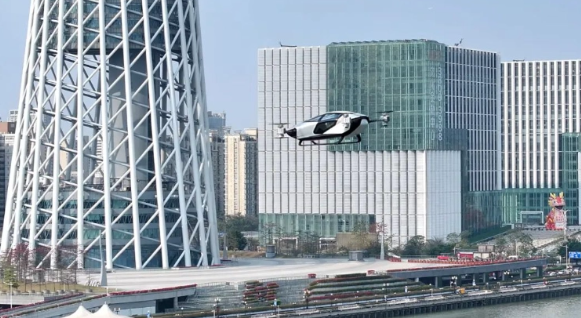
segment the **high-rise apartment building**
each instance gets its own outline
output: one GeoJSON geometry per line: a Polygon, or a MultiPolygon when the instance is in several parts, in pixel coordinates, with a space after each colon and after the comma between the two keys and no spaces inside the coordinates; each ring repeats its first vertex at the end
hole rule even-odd
{"type": "Polygon", "coordinates": [[[566,195],[569,224],[579,223],[579,197],[578,155],[581,150],[580,136],[581,128],[580,74],[581,60],[555,60],[551,61],[515,61],[502,63],[502,175],[504,218],[507,223],[520,222],[520,212],[548,211],[546,201],[550,192],[564,191],[566,195]]]}
{"type": "Polygon", "coordinates": [[[258,159],[257,142],[258,132],[256,128],[251,129],[246,129],[242,132],[236,132],[225,136],[225,191],[224,195],[225,201],[225,210],[227,215],[256,215],[258,203],[258,159]]]}
{"type": "Polygon", "coordinates": [[[212,130],[223,130],[226,126],[226,113],[222,112],[223,113],[215,113],[211,111],[207,111],[208,115],[209,129],[212,130]]]}
{"type": "Polygon", "coordinates": [[[18,115],[18,111],[16,108],[15,110],[11,110],[9,111],[9,115],[8,122],[16,122],[17,120],[18,115]]]}
{"type": "Polygon", "coordinates": [[[498,160],[499,91],[498,80],[499,57],[496,53],[452,47],[430,40],[406,40],[338,43],[320,47],[279,48],[258,50],[259,114],[259,207],[260,225],[275,224],[287,235],[307,230],[326,238],[334,237],[337,232],[350,231],[357,222],[372,226],[377,223],[383,223],[396,244],[405,243],[411,236],[440,237],[464,229],[479,230],[500,224],[500,215],[490,208],[494,203],[494,192],[499,189],[498,160]],[[377,117],[381,111],[394,110],[389,128],[370,125],[360,144],[335,146],[301,147],[293,140],[275,138],[272,123],[281,122],[296,123],[333,110],[357,111],[377,117]]]}
{"type": "Polygon", "coordinates": [[[226,214],[225,211],[225,166],[226,162],[225,153],[225,133],[224,126],[218,130],[216,128],[209,131],[211,155],[214,180],[214,189],[216,204],[216,212],[219,219],[224,219],[226,214]]]}
{"type": "Polygon", "coordinates": [[[214,189],[216,204],[216,211],[218,218],[222,219],[225,218],[225,159],[224,155],[225,151],[224,137],[229,131],[229,127],[226,126],[226,113],[215,113],[211,111],[208,111],[209,132],[211,152],[214,181],[214,189]]]}
{"type": "Polygon", "coordinates": [[[11,166],[11,162],[14,143],[14,134],[4,132],[0,130],[0,210],[0,226],[2,226],[4,218],[4,210],[6,206],[6,198],[9,178],[11,166]]]}

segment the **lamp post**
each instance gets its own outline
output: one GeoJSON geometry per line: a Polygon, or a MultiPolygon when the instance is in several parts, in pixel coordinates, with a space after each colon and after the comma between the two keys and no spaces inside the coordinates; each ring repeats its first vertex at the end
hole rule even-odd
{"type": "Polygon", "coordinates": [[[384,232],[382,228],[381,233],[381,238],[380,253],[380,257],[382,261],[385,260],[384,240],[384,232]]]}
{"type": "Polygon", "coordinates": [[[10,308],[13,308],[13,284],[15,284],[11,281],[7,283],[4,283],[8,285],[9,285],[10,289],[9,287],[10,299],[10,308]]]}
{"type": "Polygon", "coordinates": [[[309,307],[309,299],[310,291],[307,289],[305,289],[304,292],[304,296],[306,305],[306,309],[310,308],[309,307]]]}
{"type": "Polygon", "coordinates": [[[387,296],[389,283],[384,283],[384,291],[385,293],[384,297],[384,301],[388,302],[387,301],[387,296]]]}
{"type": "Polygon", "coordinates": [[[215,306],[214,304],[215,309],[214,313],[214,317],[219,317],[219,308],[220,298],[215,298],[215,306]]]}
{"type": "Polygon", "coordinates": [[[274,314],[278,316],[279,314],[279,309],[278,300],[276,297],[274,300],[273,306],[274,304],[275,309],[274,314]]]}
{"type": "Polygon", "coordinates": [[[564,237],[565,251],[566,264],[566,268],[568,268],[569,264],[568,248],[568,244],[567,233],[566,234],[567,228],[567,212],[570,212],[567,210],[563,210],[564,222],[563,233],[564,237]]]}
{"type": "Polygon", "coordinates": [[[457,278],[457,276],[453,276],[452,275],[450,284],[452,285],[454,294],[456,294],[457,278]]]}
{"type": "Polygon", "coordinates": [[[109,285],[107,283],[107,274],[105,264],[105,259],[103,254],[102,241],[102,237],[104,236],[104,232],[102,231],[100,232],[99,233],[99,244],[100,264],[100,285],[101,287],[109,285]]]}

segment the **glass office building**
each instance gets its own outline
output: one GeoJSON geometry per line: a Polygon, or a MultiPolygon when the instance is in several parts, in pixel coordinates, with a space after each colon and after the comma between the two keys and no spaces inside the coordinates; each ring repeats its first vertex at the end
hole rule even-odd
{"type": "MultiPolygon", "coordinates": [[[[389,233],[395,236],[394,244],[403,243],[412,236],[441,237],[465,229],[480,230],[485,226],[500,226],[498,216],[487,216],[488,223],[462,221],[469,193],[476,191],[498,195],[499,184],[498,171],[498,86],[497,73],[499,58],[496,53],[452,47],[431,40],[404,40],[334,43],[325,47],[264,49],[259,51],[259,211],[261,226],[274,223],[293,231],[304,231],[308,228],[325,236],[334,236],[337,231],[350,230],[342,225],[356,216],[367,223],[384,223],[389,233]],[[366,131],[360,144],[313,147],[300,147],[292,140],[273,138],[272,122],[297,123],[325,112],[334,110],[355,111],[378,117],[383,110],[394,110],[388,129],[373,124],[366,131]],[[316,222],[330,222],[327,227],[316,222]],[[288,219],[295,220],[289,229],[288,219]]],[[[487,200],[476,200],[474,204],[486,204],[487,200]]],[[[486,213],[497,213],[477,206],[486,213]]]]}

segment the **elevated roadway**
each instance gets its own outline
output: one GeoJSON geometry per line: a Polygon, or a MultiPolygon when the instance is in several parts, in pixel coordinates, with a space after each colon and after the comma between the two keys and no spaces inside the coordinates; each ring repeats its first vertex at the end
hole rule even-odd
{"type": "Polygon", "coordinates": [[[533,259],[531,260],[524,260],[494,263],[472,266],[461,266],[461,265],[453,267],[412,269],[404,270],[388,271],[389,275],[399,278],[409,279],[413,279],[427,277],[443,277],[457,275],[465,275],[486,273],[510,271],[515,271],[535,267],[539,269],[548,264],[546,259],[533,259]]]}
{"type": "MultiPolygon", "coordinates": [[[[345,258],[325,259],[275,259],[257,258],[255,259],[241,259],[224,266],[208,268],[196,268],[165,270],[116,270],[108,274],[108,287],[112,290],[136,290],[171,287],[189,284],[219,284],[257,280],[304,277],[310,274],[315,274],[319,277],[332,276],[340,274],[357,273],[364,273],[370,270],[380,271],[440,267],[444,265],[436,264],[397,262],[392,262],[366,258],[363,262],[349,261],[345,258]]],[[[448,266],[458,266],[453,263],[448,266]]]]}

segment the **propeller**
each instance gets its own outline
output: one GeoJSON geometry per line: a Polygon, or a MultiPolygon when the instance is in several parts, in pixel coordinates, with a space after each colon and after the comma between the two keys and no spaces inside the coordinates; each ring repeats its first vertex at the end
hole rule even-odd
{"type": "Polygon", "coordinates": [[[289,123],[273,123],[270,125],[277,126],[277,132],[278,138],[284,138],[285,132],[286,134],[286,129],[283,127],[289,123]]]}
{"type": "Polygon", "coordinates": [[[392,110],[389,110],[385,111],[380,111],[375,113],[381,114],[380,119],[376,120],[372,120],[372,122],[374,122],[381,121],[382,126],[385,127],[387,126],[390,120],[390,115],[388,114],[395,112],[392,110]]]}

